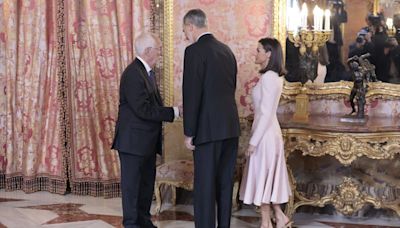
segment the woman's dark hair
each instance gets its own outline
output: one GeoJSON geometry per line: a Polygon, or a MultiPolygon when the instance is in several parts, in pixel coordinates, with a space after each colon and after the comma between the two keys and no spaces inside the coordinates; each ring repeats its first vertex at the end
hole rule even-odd
{"type": "Polygon", "coordinates": [[[280,76],[282,76],[287,73],[283,64],[283,53],[282,48],[280,43],[277,39],[273,38],[267,38],[269,37],[261,39],[260,38],[259,42],[263,47],[266,52],[271,52],[270,58],[267,66],[259,71],[260,73],[264,73],[270,70],[276,72],[280,76]]]}

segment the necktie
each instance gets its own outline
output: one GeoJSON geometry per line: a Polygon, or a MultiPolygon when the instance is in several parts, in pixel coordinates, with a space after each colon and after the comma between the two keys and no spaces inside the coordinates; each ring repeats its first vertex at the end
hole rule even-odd
{"type": "Polygon", "coordinates": [[[154,86],[155,89],[157,89],[156,83],[155,72],[152,70],[150,70],[149,75],[151,81],[153,86],[154,86]]]}
{"type": "Polygon", "coordinates": [[[159,93],[156,81],[155,72],[152,70],[150,70],[149,74],[150,80],[152,84],[155,91],[155,93],[159,103],[160,104],[162,105],[162,100],[159,93]]]}

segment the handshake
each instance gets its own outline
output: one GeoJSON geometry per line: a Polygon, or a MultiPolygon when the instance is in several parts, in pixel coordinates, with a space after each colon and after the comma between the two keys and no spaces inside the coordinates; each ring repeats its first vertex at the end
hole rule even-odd
{"type": "Polygon", "coordinates": [[[173,107],[175,116],[175,119],[182,118],[183,118],[183,108],[182,103],[181,105],[175,106],[173,107]]]}
{"type": "MultiPolygon", "coordinates": [[[[185,136],[184,143],[185,147],[190,150],[192,151],[195,150],[195,146],[193,144],[193,137],[191,137],[185,136]]],[[[183,118],[183,107],[182,105],[178,105],[173,107],[175,114],[175,119],[182,118],[183,118]]]]}

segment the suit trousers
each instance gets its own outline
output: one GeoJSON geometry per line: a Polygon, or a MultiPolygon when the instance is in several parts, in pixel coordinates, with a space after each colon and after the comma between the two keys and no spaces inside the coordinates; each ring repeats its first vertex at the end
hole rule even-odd
{"type": "Polygon", "coordinates": [[[123,219],[123,223],[124,227],[137,228],[148,227],[152,227],[150,210],[151,206],[154,188],[156,165],[156,153],[154,152],[145,156],[141,156],[119,151],[119,155],[121,167],[121,187],[122,197],[123,219]]]}
{"type": "Polygon", "coordinates": [[[194,153],[194,204],[195,226],[197,228],[215,228],[216,206],[217,205],[218,228],[226,228],[230,227],[231,212],[232,204],[232,195],[234,179],[234,174],[238,148],[238,137],[217,141],[215,141],[198,145],[197,144],[194,153]]]}

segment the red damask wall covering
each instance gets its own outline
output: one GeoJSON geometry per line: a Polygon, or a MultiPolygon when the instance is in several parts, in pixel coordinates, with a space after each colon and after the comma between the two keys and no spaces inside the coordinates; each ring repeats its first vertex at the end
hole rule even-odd
{"type": "Polygon", "coordinates": [[[208,17],[209,27],[210,31],[220,40],[229,45],[235,54],[238,64],[237,102],[240,116],[246,116],[252,113],[249,94],[252,87],[258,79],[258,71],[257,67],[254,63],[254,54],[256,49],[257,43],[260,38],[272,35],[273,5],[273,0],[193,0],[189,1],[185,0],[174,0],[174,52],[174,73],[175,77],[174,84],[174,103],[177,105],[182,103],[181,88],[182,82],[183,56],[185,48],[189,43],[185,39],[182,30],[182,21],[183,17],[188,10],[195,8],[199,8],[205,11],[208,17]]]}

